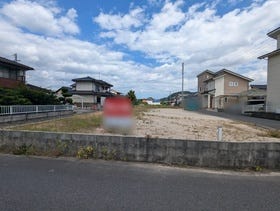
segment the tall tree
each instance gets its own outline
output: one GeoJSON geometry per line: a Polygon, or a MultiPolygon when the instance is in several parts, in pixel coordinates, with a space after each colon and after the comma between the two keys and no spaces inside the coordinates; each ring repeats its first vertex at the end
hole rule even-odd
{"type": "Polygon", "coordinates": [[[130,99],[133,105],[136,105],[137,103],[137,99],[135,93],[135,91],[131,90],[127,93],[127,95],[126,96],[130,99]]]}

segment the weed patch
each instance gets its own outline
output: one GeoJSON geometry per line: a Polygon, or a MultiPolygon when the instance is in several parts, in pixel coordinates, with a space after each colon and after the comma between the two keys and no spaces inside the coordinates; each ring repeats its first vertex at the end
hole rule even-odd
{"type": "Polygon", "coordinates": [[[267,132],[267,136],[269,137],[280,138],[280,130],[270,130],[267,132]]]}
{"type": "Polygon", "coordinates": [[[91,146],[86,146],[88,147],[83,147],[78,150],[77,155],[78,158],[81,159],[97,158],[97,152],[95,148],[91,146]]]}
{"type": "Polygon", "coordinates": [[[86,114],[81,114],[68,117],[61,119],[56,119],[34,124],[28,124],[20,126],[15,127],[12,129],[21,130],[41,131],[60,132],[93,132],[96,128],[101,126],[102,122],[102,114],[100,113],[88,113],[86,114]]]}
{"type": "Polygon", "coordinates": [[[23,144],[19,146],[18,146],[13,149],[12,148],[12,153],[16,155],[34,155],[38,154],[36,152],[36,148],[31,144],[29,145],[23,144]]]}

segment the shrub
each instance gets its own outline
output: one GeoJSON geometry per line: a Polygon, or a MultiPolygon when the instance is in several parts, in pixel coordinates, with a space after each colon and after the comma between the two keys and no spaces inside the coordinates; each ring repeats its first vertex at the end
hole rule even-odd
{"type": "Polygon", "coordinates": [[[27,145],[25,143],[17,147],[14,148],[16,149],[13,149],[12,153],[16,155],[34,155],[36,154],[36,150],[34,146],[32,144],[28,145],[27,145]]]}
{"type": "Polygon", "coordinates": [[[269,130],[267,134],[269,137],[280,138],[280,130],[269,130]]]}
{"type": "Polygon", "coordinates": [[[86,146],[88,147],[83,147],[79,149],[77,153],[77,157],[81,159],[86,159],[96,157],[95,149],[91,146],[86,146]]]}

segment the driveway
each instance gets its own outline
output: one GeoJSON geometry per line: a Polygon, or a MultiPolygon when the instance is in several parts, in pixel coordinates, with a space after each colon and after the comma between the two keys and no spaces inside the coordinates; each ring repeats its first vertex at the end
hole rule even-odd
{"type": "Polygon", "coordinates": [[[227,172],[220,172],[200,170],[169,167],[151,164],[118,162],[94,160],[79,160],[71,158],[40,158],[6,155],[0,154],[0,210],[100,210],[158,210],[162,211],[169,210],[280,210],[280,173],[266,174],[227,172]]]}
{"type": "Polygon", "coordinates": [[[250,123],[255,125],[258,126],[270,129],[275,129],[279,130],[280,128],[280,121],[267,119],[259,118],[252,117],[239,114],[232,114],[224,112],[218,112],[206,110],[199,110],[198,113],[210,115],[218,117],[221,117],[233,120],[250,123]]]}

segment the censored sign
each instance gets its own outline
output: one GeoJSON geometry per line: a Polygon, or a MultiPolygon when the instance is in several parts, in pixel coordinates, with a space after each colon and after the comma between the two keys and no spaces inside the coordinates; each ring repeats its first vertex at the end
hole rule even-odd
{"type": "Polygon", "coordinates": [[[113,97],[111,98],[106,98],[104,104],[104,108],[103,113],[104,111],[103,120],[104,126],[108,129],[130,129],[132,126],[132,106],[131,102],[128,98],[124,97],[113,97]]]}

